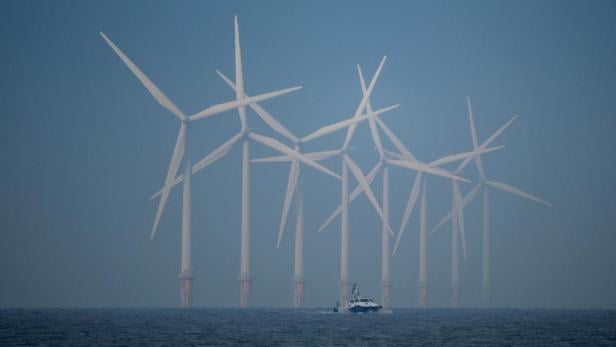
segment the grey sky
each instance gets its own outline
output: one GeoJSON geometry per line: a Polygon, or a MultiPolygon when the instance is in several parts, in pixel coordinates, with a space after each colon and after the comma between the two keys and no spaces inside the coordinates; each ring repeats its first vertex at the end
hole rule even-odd
{"type": "MultiPolygon", "coordinates": [[[[609,1],[561,1],[371,2],[339,1],[185,2],[137,1],[125,2],[5,1],[0,3],[0,105],[0,162],[0,307],[31,306],[176,306],[180,255],[180,190],[173,190],[156,239],[148,240],[156,205],[147,198],[163,184],[178,127],[175,117],[159,106],[97,34],[102,30],[181,108],[191,114],[209,105],[233,99],[235,94],[215,75],[216,68],[233,77],[233,15],[239,15],[246,90],[250,95],[303,84],[301,91],[262,103],[267,110],[296,134],[304,136],[322,126],[351,116],[362,97],[355,64],[372,76],[383,54],[389,57],[371,99],[375,109],[400,102],[401,107],[382,118],[419,158],[426,161],[472,148],[464,98],[472,96],[480,142],[516,113],[521,117],[495,142],[508,148],[483,156],[487,175],[541,197],[555,205],[550,208],[498,192],[491,193],[493,304],[502,307],[616,307],[615,165],[612,152],[616,144],[616,3],[609,1]]],[[[194,300],[196,306],[238,306],[241,150],[235,148],[227,157],[193,177],[193,267],[196,274],[194,300]]],[[[252,165],[252,261],[254,306],[289,306],[292,292],[292,233],[287,233],[279,250],[274,249],[288,170],[288,164],[252,165]]],[[[339,222],[317,235],[317,228],[339,202],[339,185],[331,178],[305,168],[305,247],[306,305],[329,306],[336,300],[339,265],[339,222]]],[[[351,204],[351,275],[365,293],[377,296],[380,266],[380,223],[365,197],[351,204]]],[[[416,306],[417,219],[414,215],[398,254],[392,259],[393,307],[416,306]]],[[[480,304],[480,203],[478,199],[465,211],[469,258],[461,267],[462,304],[469,307],[480,304]]],[[[429,240],[430,306],[448,305],[450,232],[445,228],[429,240]]],[[[238,112],[229,112],[201,122],[194,133],[194,156],[199,159],[239,130],[238,112]]],[[[433,226],[448,209],[451,200],[448,180],[429,179],[428,222],[433,226]]],[[[405,171],[392,169],[392,227],[397,230],[413,177],[405,171]]],[[[366,172],[378,158],[364,123],[354,137],[352,155],[366,172]]],[[[322,139],[307,149],[333,149],[342,146],[343,133],[322,139]]],[[[251,112],[249,126],[267,135],[275,135],[251,112]]],[[[273,153],[254,144],[253,157],[273,153]]],[[[464,174],[475,181],[477,174],[472,164],[464,174]]],[[[339,172],[339,161],[325,163],[339,172]]],[[[380,197],[380,183],[373,188],[380,197]]]]}

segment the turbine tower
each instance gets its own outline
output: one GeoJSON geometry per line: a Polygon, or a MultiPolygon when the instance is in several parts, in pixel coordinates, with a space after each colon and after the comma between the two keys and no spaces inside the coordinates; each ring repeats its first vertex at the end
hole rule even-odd
{"type": "MultiPolygon", "coordinates": [[[[473,147],[476,154],[465,159],[458,167],[455,172],[461,172],[473,159],[480,174],[480,181],[463,199],[461,205],[462,208],[471,201],[476,195],[479,189],[483,188],[483,222],[482,245],[482,278],[483,302],[485,306],[489,306],[490,302],[490,273],[489,250],[489,229],[488,206],[488,188],[495,188],[551,207],[551,204],[545,201],[504,183],[487,180],[485,174],[481,159],[481,150],[486,148],[507,128],[517,119],[518,115],[513,116],[509,121],[496,131],[480,145],[478,144],[472,109],[471,99],[467,96],[467,104],[473,147]]],[[[450,212],[430,231],[430,235],[451,219],[452,212],[450,212]]]]}
{"type": "Polygon", "coordinates": [[[427,277],[427,231],[426,224],[427,212],[426,199],[427,189],[424,181],[420,206],[420,219],[419,217],[420,225],[419,241],[418,282],[418,303],[420,308],[427,308],[427,286],[428,282],[427,277]]]}
{"type": "Polygon", "coordinates": [[[189,136],[191,124],[198,120],[248,104],[252,102],[261,101],[299,89],[298,87],[260,95],[255,97],[232,101],[212,106],[202,111],[190,116],[185,115],[104,33],[100,32],[101,36],[156,100],[165,108],[175,115],[181,123],[171,161],[160,196],[159,204],[151,233],[151,240],[155,237],[159,223],[175,177],[183,158],[186,178],[183,189],[182,220],[182,254],[180,278],[181,284],[180,295],[181,307],[190,307],[192,303],[192,289],[191,238],[191,164],[189,136]]]}

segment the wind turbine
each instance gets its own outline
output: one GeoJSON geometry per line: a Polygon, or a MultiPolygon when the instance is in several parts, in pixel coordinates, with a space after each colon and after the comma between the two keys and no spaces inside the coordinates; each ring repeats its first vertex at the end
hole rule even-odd
{"type": "Polygon", "coordinates": [[[154,238],[175,177],[182,160],[184,159],[186,180],[184,181],[183,194],[182,227],[182,257],[180,278],[181,282],[180,296],[182,308],[191,306],[192,298],[191,238],[191,230],[190,226],[191,216],[191,163],[189,139],[190,125],[197,120],[240,107],[253,102],[261,101],[297,90],[302,87],[290,88],[253,97],[228,102],[212,106],[190,116],[185,115],[125,54],[103,33],[103,32],[99,32],[101,36],[156,100],[160,104],[176,116],[181,123],[170,165],[166,176],[150,238],[154,238]]]}
{"type": "MultiPolygon", "coordinates": [[[[493,188],[507,192],[551,207],[551,204],[543,200],[504,183],[487,180],[485,174],[481,159],[480,152],[475,155],[467,158],[458,166],[455,172],[461,172],[473,159],[480,174],[480,182],[463,198],[460,209],[471,201],[476,195],[480,188],[483,188],[483,224],[482,247],[482,284],[484,305],[489,305],[490,301],[490,273],[489,250],[489,228],[488,205],[488,188],[493,188]]],[[[473,147],[475,151],[487,148],[497,137],[517,119],[518,115],[514,115],[511,119],[495,132],[480,145],[478,143],[474,121],[471,99],[467,96],[467,104],[473,147]]],[[[450,212],[430,231],[430,235],[452,218],[452,212],[450,212]]]]}

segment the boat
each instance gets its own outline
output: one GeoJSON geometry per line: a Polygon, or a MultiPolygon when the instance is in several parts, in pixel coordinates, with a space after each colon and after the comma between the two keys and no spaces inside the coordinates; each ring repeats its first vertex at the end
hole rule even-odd
{"type": "Polygon", "coordinates": [[[353,287],[350,300],[349,300],[341,306],[339,302],[337,302],[333,312],[366,313],[373,312],[377,312],[382,309],[382,306],[376,303],[373,298],[363,297],[359,294],[359,290],[356,284],[354,284],[353,287]]]}

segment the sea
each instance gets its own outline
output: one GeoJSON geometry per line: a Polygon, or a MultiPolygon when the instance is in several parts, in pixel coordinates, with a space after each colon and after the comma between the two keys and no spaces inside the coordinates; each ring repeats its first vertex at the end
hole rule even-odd
{"type": "Polygon", "coordinates": [[[194,345],[219,346],[453,346],[616,346],[616,310],[517,309],[395,309],[381,313],[358,314],[334,313],[329,309],[276,309],[258,308],[245,310],[226,308],[217,309],[205,308],[182,309],[170,308],[115,308],[81,309],[0,309],[0,346],[38,345],[67,346],[146,346],[151,345],[174,346],[194,345]]]}

